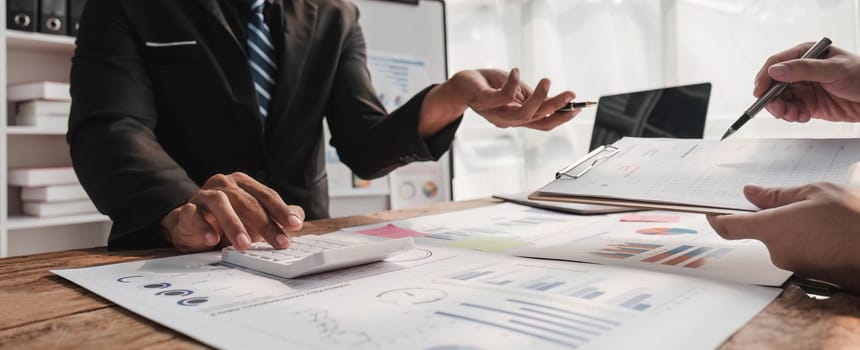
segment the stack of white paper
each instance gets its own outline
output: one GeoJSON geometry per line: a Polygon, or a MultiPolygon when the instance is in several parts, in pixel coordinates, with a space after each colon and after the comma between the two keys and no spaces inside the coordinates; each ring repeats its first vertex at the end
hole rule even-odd
{"type": "Polygon", "coordinates": [[[25,126],[31,126],[60,129],[66,129],[71,105],[70,87],[68,83],[45,81],[38,81],[8,85],[7,95],[9,102],[17,102],[15,118],[16,125],[25,126]]]}
{"type": "Polygon", "coordinates": [[[17,168],[9,170],[9,185],[21,187],[22,212],[27,215],[42,217],[49,217],[93,213],[97,212],[97,210],[78,181],[77,177],[72,167],[45,167],[43,168],[17,168]]]}

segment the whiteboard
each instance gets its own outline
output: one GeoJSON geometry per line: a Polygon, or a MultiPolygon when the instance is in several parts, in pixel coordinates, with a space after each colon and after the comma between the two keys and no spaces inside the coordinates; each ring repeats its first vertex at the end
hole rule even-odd
{"type": "MultiPolygon", "coordinates": [[[[368,66],[374,86],[383,104],[389,112],[431,84],[441,82],[448,78],[447,63],[445,6],[442,0],[398,1],[368,0],[353,0],[359,9],[359,21],[366,41],[368,56],[368,66]]],[[[337,164],[327,157],[327,167],[333,216],[387,209],[400,209],[451,200],[451,168],[449,151],[437,162],[426,162],[414,163],[396,170],[386,177],[368,182],[355,179],[344,165],[337,164]],[[343,211],[337,207],[348,198],[355,204],[356,197],[388,196],[387,206],[383,207],[367,208],[368,202],[358,204],[366,207],[343,211]]],[[[327,150],[329,157],[335,151],[327,150]]]]}
{"type": "Polygon", "coordinates": [[[438,0],[421,0],[415,5],[394,1],[372,0],[354,0],[360,11],[359,23],[362,27],[369,52],[374,51],[393,52],[416,57],[423,57],[427,59],[430,78],[437,82],[443,81],[448,78],[447,65],[446,25],[444,1],[438,0]]]}

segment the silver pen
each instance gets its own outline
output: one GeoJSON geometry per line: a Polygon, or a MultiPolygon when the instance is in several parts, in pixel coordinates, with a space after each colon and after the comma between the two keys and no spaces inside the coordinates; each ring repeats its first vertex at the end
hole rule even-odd
{"type": "MultiPolygon", "coordinates": [[[[790,83],[781,82],[772,85],[766,92],[745,111],[743,115],[732,124],[721,138],[721,141],[727,138],[737,131],[747,122],[753,117],[766,105],[783,91],[790,83]]],[[[813,45],[800,59],[821,58],[827,51],[832,42],[829,38],[824,37],[813,45]]]]}

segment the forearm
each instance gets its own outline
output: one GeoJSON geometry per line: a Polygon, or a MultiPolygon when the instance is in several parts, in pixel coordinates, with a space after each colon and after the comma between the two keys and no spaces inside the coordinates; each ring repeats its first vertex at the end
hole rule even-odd
{"type": "Polygon", "coordinates": [[[456,75],[442,84],[437,85],[428,92],[421,107],[418,124],[418,133],[421,138],[426,139],[436,134],[450,124],[457,120],[465,111],[468,107],[465,93],[458,82],[460,76],[456,75]]]}
{"type": "Polygon", "coordinates": [[[350,167],[354,173],[363,178],[373,178],[382,176],[399,167],[414,161],[437,160],[447,151],[465,106],[457,107],[448,103],[456,98],[452,86],[453,79],[437,86],[431,86],[421,91],[394,110],[386,111],[377,95],[367,68],[366,47],[360,27],[356,24],[345,40],[325,114],[331,133],[331,144],[336,148],[341,161],[350,167]]]}
{"type": "Polygon", "coordinates": [[[125,119],[94,118],[94,120],[76,125],[70,130],[69,141],[73,163],[81,182],[100,211],[110,216],[114,222],[109,243],[109,247],[122,249],[142,244],[149,246],[156,245],[160,238],[155,231],[160,219],[168,212],[191,197],[198,187],[184,171],[158,144],[150,130],[129,118],[125,119]]]}

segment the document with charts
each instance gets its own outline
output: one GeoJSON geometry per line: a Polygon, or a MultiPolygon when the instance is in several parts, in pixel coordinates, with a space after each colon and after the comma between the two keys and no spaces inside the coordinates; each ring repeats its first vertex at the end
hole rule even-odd
{"type": "Polygon", "coordinates": [[[744,184],[754,184],[764,186],[794,186],[823,181],[856,186],[854,167],[860,160],[860,139],[730,139],[722,142],[714,140],[639,138],[625,137],[610,146],[595,151],[557,174],[557,179],[532,194],[530,199],[565,201],[720,214],[758,211],[744,197],[742,191],[744,184]]]}
{"type": "Polygon", "coordinates": [[[778,268],[772,263],[767,249],[761,242],[754,240],[725,240],[716,233],[702,214],[659,211],[585,216],[560,213],[509,203],[503,203],[485,207],[346,228],[345,231],[392,238],[412,237],[417,244],[436,247],[459,248],[527,257],[585,262],[678,274],[725,281],[768,286],[780,286],[791,276],[791,272],[778,268]]]}
{"type": "Polygon", "coordinates": [[[221,263],[219,251],[53,272],[133,312],[219,349],[631,349],[714,349],[757,314],[782,291],[777,289],[600,265],[537,260],[434,247],[422,247],[390,261],[296,279],[283,279],[221,263]]]}

